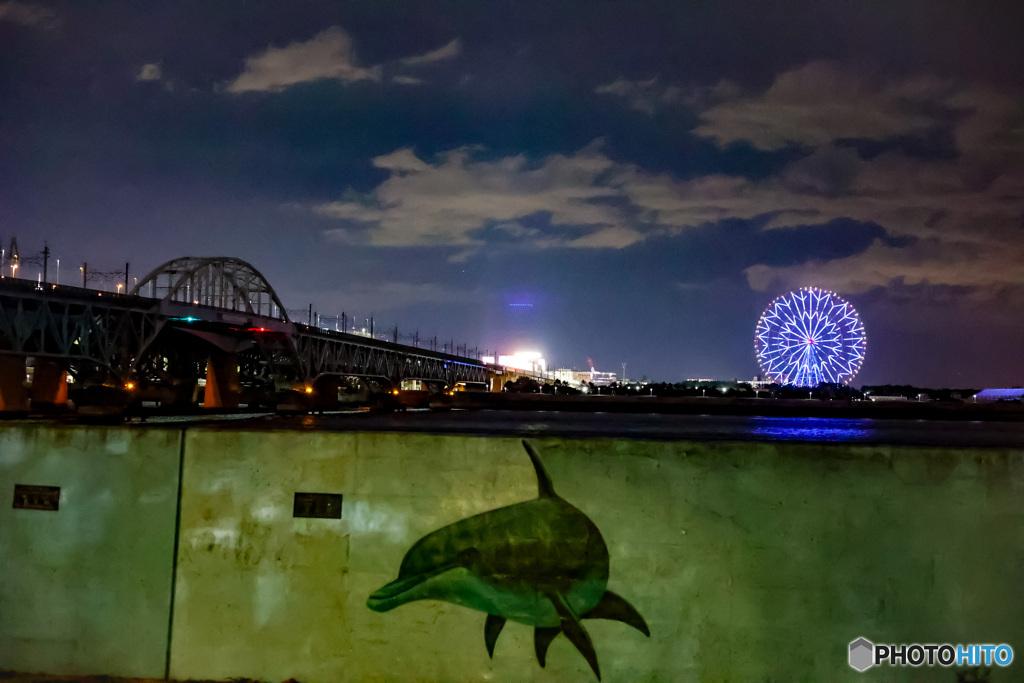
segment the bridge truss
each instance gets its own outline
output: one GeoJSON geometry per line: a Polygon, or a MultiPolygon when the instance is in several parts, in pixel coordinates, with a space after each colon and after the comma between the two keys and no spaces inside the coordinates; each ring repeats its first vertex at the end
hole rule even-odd
{"type": "Polygon", "coordinates": [[[7,278],[0,279],[0,354],[54,360],[83,384],[172,387],[192,401],[196,391],[186,391],[202,377],[214,357],[226,357],[236,364],[242,388],[267,392],[303,385],[310,387],[327,376],[376,378],[396,387],[403,379],[437,380],[449,386],[461,381],[486,382],[488,367],[472,359],[330,331],[291,322],[277,295],[256,269],[239,260],[186,258],[171,260],[142,279],[128,295],[7,278]],[[141,296],[148,291],[160,297],[141,296]]]}

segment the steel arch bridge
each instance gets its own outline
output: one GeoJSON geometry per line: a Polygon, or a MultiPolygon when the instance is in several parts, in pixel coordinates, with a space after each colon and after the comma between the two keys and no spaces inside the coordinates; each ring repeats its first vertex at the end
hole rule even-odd
{"type": "Polygon", "coordinates": [[[229,257],[181,257],[166,262],[152,271],[136,284],[128,294],[136,296],[148,292],[149,298],[158,298],[164,301],[196,305],[242,312],[258,316],[288,321],[286,310],[276,293],[264,277],[255,267],[240,259],[229,257]]]}
{"type": "Polygon", "coordinates": [[[206,373],[208,389],[212,369],[219,366],[228,373],[219,379],[244,391],[320,386],[326,378],[350,376],[379,379],[396,386],[403,379],[435,380],[451,386],[460,381],[485,382],[490,369],[478,360],[316,328],[290,321],[278,295],[258,270],[241,259],[184,257],[167,261],[144,277],[127,295],[11,278],[0,279],[0,357],[15,358],[37,358],[58,364],[81,384],[104,384],[110,386],[171,387],[194,400],[196,382],[206,373]]]}

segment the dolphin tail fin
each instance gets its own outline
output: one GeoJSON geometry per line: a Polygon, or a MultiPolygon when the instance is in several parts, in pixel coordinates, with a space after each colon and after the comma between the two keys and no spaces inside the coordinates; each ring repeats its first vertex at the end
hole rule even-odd
{"type": "Polygon", "coordinates": [[[556,495],[550,478],[537,452],[528,441],[524,439],[522,443],[528,454],[534,467],[538,479],[539,497],[555,497],[556,495]]]}
{"type": "Polygon", "coordinates": [[[538,661],[542,669],[546,664],[546,653],[551,643],[563,630],[559,627],[537,627],[535,630],[535,650],[538,661]]]}
{"type": "Polygon", "coordinates": [[[484,634],[486,647],[490,658],[493,659],[493,653],[496,642],[506,622],[506,618],[491,614],[488,614],[485,624],[484,634]]]}
{"type": "Polygon", "coordinates": [[[582,619],[602,619],[619,621],[631,626],[640,631],[646,636],[650,637],[650,631],[644,619],[635,608],[622,597],[611,591],[606,591],[597,605],[582,615],[582,619]]]}
{"type": "Polygon", "coordinates": [[[596,653],[589,635],[577,616],[565,599],[560,593],[553,593],[548,596],[555,608],[561,620],[560,629],[580,652],[587,661],[600,682],[601,677],[596,653]]]}

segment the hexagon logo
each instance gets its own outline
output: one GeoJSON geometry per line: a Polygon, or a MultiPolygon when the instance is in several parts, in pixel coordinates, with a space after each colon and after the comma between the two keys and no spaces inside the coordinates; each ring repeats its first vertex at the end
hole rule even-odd
{"type": "Polygon", "coordinates": [[[874,647],[873,643],[862,637],[861,637],[850,643],[849,648],[849,665],[857,671],[862,672],[873,666],[873,651],[874,647]]]}

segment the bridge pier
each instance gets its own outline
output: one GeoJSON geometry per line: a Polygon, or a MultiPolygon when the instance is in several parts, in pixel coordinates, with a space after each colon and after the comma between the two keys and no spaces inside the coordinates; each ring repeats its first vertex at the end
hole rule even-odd
{"type": "Polygon", "coordinates": [[[31,388],[33,409],[57,409],[66,407],[68,399],[67,372],[60,364],[52,360],[37,358],[34,367],[31,388]]]}
{"type": "Polygon", "coordinates": [[[333,375],[328,376],[323,376],[316,380],[313,386],[312,404],[314,409],[321,410],[336,410],[339,406],[338,393],[341,383],[340,377],[333,375]]]}
{"type": "Polygon", "coordinates": [[[236,353],[216,352],[210,355],[207,365],[205,390],[203,404],[205,408],[235,408],[239,407],[240,386],[238,368],[238,359],[236,353]]]}
{"type": "Polygon", "coordinates": [[[26,359],[22,356],[0,354],[0,412],[24,412],[28,410],[28,393],[25,386],[26,372],[26,359]]]}

